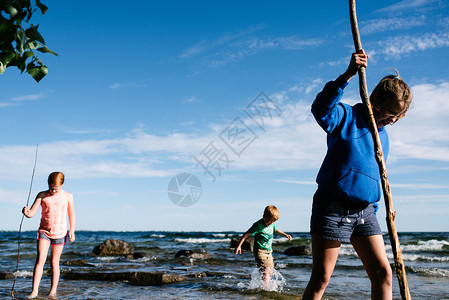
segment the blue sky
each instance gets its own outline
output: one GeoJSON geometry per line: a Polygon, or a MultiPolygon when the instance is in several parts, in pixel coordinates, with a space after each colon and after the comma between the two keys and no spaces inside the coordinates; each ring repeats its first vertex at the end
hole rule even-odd
{"type": "MultiPolygon", "coordinates": [[[[22,207],[26,203],[37,143],[39,152],[30,203],[40,190],[46,189],[46,178],[51,171],[60,170],[66,174],[65,190],[74,193],[78,230],[153,230],[244,231],[261,216],[265,205],[274,204],[280,209],[279,227],[285,231],[308,231],[312,197],[316,188],[315,177],[325,153],[325,134],[311,117],[310,105],[325,83],[334,79],[345,70],[353,49],[347,1],[136,1],[127,3],[122,1],[45,1],[49,10],[44,16],[36,14],[32,21],[38,24],[48,46],[60,56],[40,55],[49,68],[49,74],[38,84],[29,76],[10,68],[0,77],[0,124],[2,140],[0,146],[0,230],[18,230],[22,207]],[[167,192],[169,182],[176,175],[185,172],[193,175],[201,182],[201,196],[193,206],[180,207],[172,203],[167,192]],[[270,107],[257,123],[245,113],[255,105],[266,104],[270,107]],[[206,161],[206,154],[221,154],[207,173],[196,161],[206,161]],[[231,128],[246,129],[246,136],[230,141],[231,128]]],[[[383,76],[397,69],[412,89],[415,98],[407,116],[388,129],[390,136],[390,154],[387,165],[392,192],[398,231],[447,231],[449,227],[449,131],[447,124],[449,108],[449,3],[445,1],[421,0],[399,1],[357,1],[357,12],[363,47],[370,56],[367,74],[369,92],[383,76]]],[[[352,80],[342,101],[353,103],[359,101],[357,80],[352,80]]],[[[24,221],[23,230],[37,230],[40,215],[24,221]]],[[[386,231],[383,201],[378,216],[381,226],[386,231]]]]}

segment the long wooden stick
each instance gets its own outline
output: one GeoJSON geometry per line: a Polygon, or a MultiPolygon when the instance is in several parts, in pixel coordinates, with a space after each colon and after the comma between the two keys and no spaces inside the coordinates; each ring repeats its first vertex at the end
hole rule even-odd
{"type": "MultiPolygon", "coordinates": [[[[18,249],[17,262],[17,266],[14,278],[13,285],[11,290],[11,294],[12,298],[15,298],[14,294],[14,290],[16,281],[18,274],[19,269],[20,253],[20,240],[22,224],[24,219],[24,215],[22,214],[18,235],[18,249]]],[[[32,173],[30,185],[26,205],[28,205],[32,189],[33,181],[37,162],[38,152],[38,145],[36,145],[35,157],[34,161],[34,165],[32,173]]]]}
{"type": "MultiPolygon", "coordinates": [[[[375,150],[375,155],[379,168],[381,176],[381,181],[386,209],[386,220],[388,228],[390,241],[395,262],[395,269],[399,282],[402,299],[411,299],[406,276],[405,266],[402,259],[402,253],[394,220],[396,214],[394,210],[384,157],[380,140],[368,93],[366,79],[365,67],[361,67],[358,72],[359,76],[360,95],[367,111],[370,129],[373,137],[375,150]]],[[[362,48],[356,14],[356,9],[355,0],[349,0],[351,26],[354,43],[356,51],[360,51],[362,48]]]]}

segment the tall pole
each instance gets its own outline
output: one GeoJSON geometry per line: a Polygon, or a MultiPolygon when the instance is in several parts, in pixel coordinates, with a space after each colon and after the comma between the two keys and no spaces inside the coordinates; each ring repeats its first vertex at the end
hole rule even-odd
{"type": "MultiPolygon", "coordinates": [[[[359,77],[360,95],[365,106],[368,117],[370,129],[374,140],[375,154],[381,176],[381,182],[386,209],[386,219],[392,251],[394,256],[395,266],[395,270],[398,278],[402,299],[411,299],[406,276],[405,266],[402,257],[402,253],[396,228],[394,220],[396,214],[394,210],[384,157],[380,140],[367,89],[366,76],[365,68],[361,67],[358,71],[359,77]]],[[[357,21],[355,0],[349,0],[350,16],[352,33],[356,52],[362,49],[361,41],[357,21]]]]}
{"type": "MultiPolygon", "coordinates": [[[[16,272],[15,272],[13,284],[11,291],[11,294],[12,298],[15,298],[14,293],[15,284],[16,282],[19,270],[20,252],[20,240],[22,225],[24,219],[24,215],[22,214],[19,230],[18,235],[18,246],[17,265],[16,272]]],[[[37,162],[38,154],[38,145],[36,145],[35,157],[34,161],[34,165],[32,173],[30,185],[26,205],[28,205],[32,189],[33,181],[37,162]]]]}

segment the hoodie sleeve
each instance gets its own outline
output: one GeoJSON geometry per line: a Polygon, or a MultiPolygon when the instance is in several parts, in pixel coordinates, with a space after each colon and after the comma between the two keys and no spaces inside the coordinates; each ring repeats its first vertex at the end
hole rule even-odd
{"type": "Polygon", "coordinates": [[[327,133],[331,134],[335,128],[337,128],[342,120],[345,114],[344,109],[341,105],[338,105],[343,94],[343,90],[349,83],[340,75],[335,81],[331,81],[326,84],[321,92],[317,96],[312,105],[311,110],[317,122],[327,133]]]}

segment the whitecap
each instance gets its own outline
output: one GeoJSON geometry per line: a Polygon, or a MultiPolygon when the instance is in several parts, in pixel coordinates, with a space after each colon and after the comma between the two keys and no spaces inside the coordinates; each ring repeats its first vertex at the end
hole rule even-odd
{"type": "Polygon", "coordinates": [[[219,243],[228,242],[232,241],[228,238],[222,239],[218,239],[200,238],[176,238],[175,240],[176,242],[189,243],[199,244],[206,243],[219,243]]]}
{"type": "Polygon", "coordinates": [[[413,272],[419,273],[424,275],[442,277],[449,277],[449,270],[440,269],[436,268],[430,268],[416,267],[412,267],[413,272]]]}
{"type": "Polygon", "coordinates": [[[26,277],[31,277],[33,276],[33,272],[31,271],[24,271],[19,270],[19,271],[14,272],[15,276],[19,277],[28,278],[26,277]]]}

